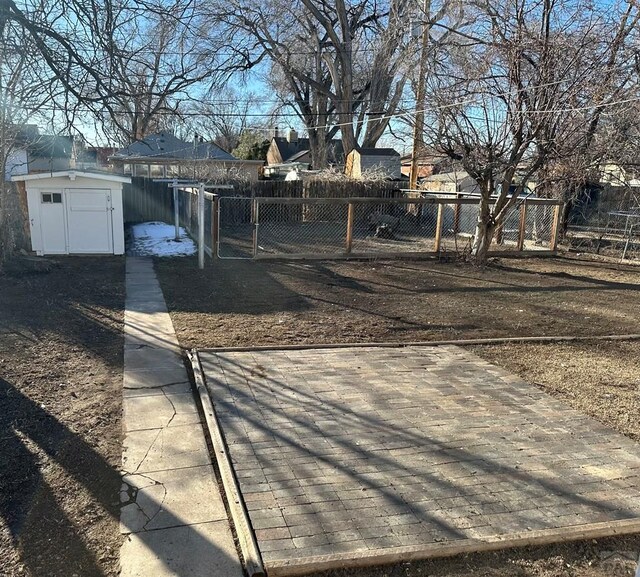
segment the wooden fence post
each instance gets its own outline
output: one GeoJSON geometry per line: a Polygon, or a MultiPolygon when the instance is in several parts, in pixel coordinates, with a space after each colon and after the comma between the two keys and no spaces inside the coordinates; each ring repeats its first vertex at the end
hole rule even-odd
{"type": "Polygon", "coordinates": [[[554,210],[551,230],[550,243],[550,251],[557,251],[557,245],[559,232],[560,222],[560,218],[562,210],[562,205],[555,205],[554,210]]]}
{"type": "Polygon", "coordinates": [[[350,202],[348,205],[347,232],[346,230],[346,247],[345,251],[347,254],[351,253],[352,247],[353,234],[354,214],[354,210],[355,208],[354,203],[350,202]]]}
{"type": "Polygon", "coordinates": [[[526,219],[527,205],[526,200],[521,203],[520,208],[519,233],[517,245],[517,250],[521,252],[524,248],[525,239],[526,231],[526,219]]]}
{"type": "Polygon", "coordinates": [[[438,205],[436,226],[435,235],[434,251],[439,253],[440,249],[443,220],[444,205],[441,201],[438,205]]]}

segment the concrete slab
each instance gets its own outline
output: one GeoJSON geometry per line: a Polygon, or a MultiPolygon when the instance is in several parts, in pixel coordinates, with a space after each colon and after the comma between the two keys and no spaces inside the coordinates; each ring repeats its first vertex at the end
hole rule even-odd
{"type": "Polygon", "coordinates": [[[128,533],[153,530],[184,525],[191,525],[205,522],[227,520],[227,515],[211,467],[207,466],[154,472],[141,475],[128,475],[123,478],[123,486],[121,496],[122,507],[120,524],[121,532],[128,533]]]}
{"type": "Polygon", "coordinates": [[[161,429],[154,429],[129,432],[126,436],[123,445],[123,470],[129,474],[138,473],[143,473],[211,464],[210,458],[200,423],[189,425],[183,425],[161,429]]]}
{"type": "Polygon", "coordinates": [[[210,393],[268,574],[277,576],[355,565],[365,565],[468,552],[640,531],[640,446],[507,372],[458,347],[416,347],[352,348],[199,353],[210,393]]]}
{"type": "Polygon", "coordinates": [[[190,391],[180,394],[172,394],[165,392],[161,395],[125,397],[123,405],[123,422],[126,431],[132,431],[150,429],[155,429],[200,423],[200,417],[192,393],[190,391]]]}
{"type": "Polygon", "coordinates": [[[133,349],[125,349],[124,358],[125,364],[129,370],[146,369],[153,368],[154,370],[163,369],[168,369],[184,367],[183,360],[181,356],[172,350],[162,349],[151,347],[145,347],[133,349]]]}
{"type": "Polygon", "coordinates": [[[243,571],[234,546],[228,523],[225,521],[213,522],[138,533],[127,536],[121,552],[121,568],[120,577],[243,577],[243,571]]]}
{"type": "Polygon", "coordinates": [[[184,367],[176,367],[169,369],[146,369],[126,370],[123,380],[123,385],[125,389],[156,389],[160,387],[173,384],[189,382],[189,379],[184,367]]]}
{"type": "Polygon", "coordinates": [[[139,332],[145,335],[152,335],[157,332],[169,334],[175,333],[168,313],[158,312],[148,313],[156,318],[149,318],[145,317],[143,312],[136,312],[135,315],[125,319],[125,326],[132,332],[139,332]]]}
{"type": "Polygon", "coordinates": [[[167,312],[167,309],[164,301],[159,302],[153,298],[153,293],[143,298],[127,301],[126,306],[127,310],[133,312],[146,312],[150,313],[167,312]]]}
{"type": "Polygon", "coordinates": [[[161,396],[175,394],[182,394],[191,392],[191,384],[188,382],[176,383],[178,384],[167,385],[156,388],[142,388],[124,389],[123,393],[124,399],[129,399],[138,397],[157,396],[161,396]]]}
{"type": "Polygon", "coordinates": [[[133,328],[130,324],[127,328],[128,331],[125,335],[125,342],[124,344],[125,350],[143,347],[149,347],[164,348],[180,354],[181,352],[177,339],[173,330],[159,330],[152,332],[148,329],[133,328]]]}

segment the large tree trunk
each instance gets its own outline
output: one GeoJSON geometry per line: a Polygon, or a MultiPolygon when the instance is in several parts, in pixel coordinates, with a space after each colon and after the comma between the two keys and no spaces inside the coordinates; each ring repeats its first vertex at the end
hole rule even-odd
{"type": "Polygon", "coordinates": [[[493,225],[482,222],[478,222],[476,228],[471,252],[474,264],[482,266],[486,264],[490,247],[492,242],[495,231],[495,226],[493,225]]]}
{"type": "Polygon", "coordinates": [[[312,169],[316,170],[323,169],[328,167],[328,153],[326,140],[324,132],[320,133],[316,131],[309,131],[309,143],[312,169]]]}
{"type": "MultiPolygon", "coordinates": [[[[471,253],[475,264],[482,266],[487,263],[489,249],[496,229],[496,225],[492,217],[489,201],[490,191],[486,190],[480,200],[478,211],[478,216],[471,253]]],[[[486,188],[486,184],[480,188],[486,188]]]]}

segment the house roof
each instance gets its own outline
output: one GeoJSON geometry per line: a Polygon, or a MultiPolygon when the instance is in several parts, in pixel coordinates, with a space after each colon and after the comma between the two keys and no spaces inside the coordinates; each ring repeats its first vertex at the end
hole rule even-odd
{"type": "Polygon", "coordinates": [[[35,139],[27,143],[27,149],[31,158],[70,158],[73,150],[73,138],[67,136],[45,135],[37,135],[35,139]]]}
{"type": "MultiPolygon", "coordinates": [[[[420,154],[417,159],[419,165],[435,165],[448,159],[447,155],[431,154],[420,154]]],[[[410,164],[412,160],[412,154],[406,154],[401,157],[402,164],[410,164]]]]}
{"type": "MultiPolygon", "coordinates": [[[[310,152],[310,144],[308,138],[299,138],[295,141],[289,142],[286,137],[273,137],[272,141],[277,147],[280,153],[283,163],[294,162],[306,154],[310,152]]],[[[342,162],[344,156],[343,147],[341,139],[333,139],[328,145],[328,156],[331,161],[338,162],[342,162]]]]}
{"type": "Polygon", "coordinates": [[[118,159],[148,159],[155,158],[159,160],[166,159],[189,160],[238,160],[234,156],[212,143],[204,142],[197,143],[184,141],[167,132],[149,135],[145,139],[136,141],[128,146],[117,151],[111,158],[118,159]]]}
{"type": "Polygon", "coordinates": [[[113,173],[103,172],[65,170],[63,171],[45,173],[36,173],[12,176],[10,180],[15,181],[44,180],[48,179],[68,177],[71,181],[76,180],[76,178],[87,178],[99,180],[126,183],[131,183],[131,177],[124,177],[113,173]]]}
{"type": "Polygon", "coordinates": [[[396,156],[400,157],[400,154],[395,149],[389,148],[364,148],[356,151],[362,156],[396,156]]]}
{"type": "Polygon", "coordinates": [[[295,154],[289,157],[286,161],[287,163],[291,163],[296,162],[301,158],[310,153],[310,152],[309,148],[305,150],[301,150],[295,154]]]}

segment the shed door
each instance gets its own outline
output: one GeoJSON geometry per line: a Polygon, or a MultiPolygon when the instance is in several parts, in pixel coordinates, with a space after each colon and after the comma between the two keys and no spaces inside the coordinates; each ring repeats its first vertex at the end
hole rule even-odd
{"type": "Polygon", "coordinates": [[[42,242],[42,252],[45,254],[64,254],[67,252],[66,241],[65,216],[62,191],[40,191],[40,222],[42,242]]]}
{"type": "Polygon", "coordinates": [[[110,189],[67,189],[66,194],[68,233],[68,252],[72,254],[85,253],[113,253],[111,205],[110,189]]]}

